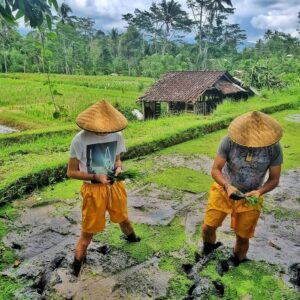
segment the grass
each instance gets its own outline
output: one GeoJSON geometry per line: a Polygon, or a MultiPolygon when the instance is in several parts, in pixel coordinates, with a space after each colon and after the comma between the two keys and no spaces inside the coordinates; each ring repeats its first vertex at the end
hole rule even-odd
{"type": "Polygon", "coordinates": [[[7,266],[9,266],[13,264],[16,258],[16,256],[13,250],[9,248],[6,247],[2,241],[4,236],[8,233],[10,229],[5,220],[14,221],[16,218],[18,213],[16,208],[9,204],[5,204],[7,205],[0,206],[0,271],[4,270],[7,266]]]}
{"type": "Polygon", "coordinates": [[[185,246],[186,237],[184,232],[184,228],[180,218],[175,218],[169,226],[163,226],[159,225],[155,226],[151,226],[143,224],[135,224],[134,226],[136,233],[142,237],[141,243],[128,243],[120,238],[121,233],[118,225],[109,225],[104,232],[96,235],[95,239],[102,242],[106,242],[115,247],[124,251],[139,262],[142,262],[149,258],[158,252],[164,254],[179,250],[185,246]]]}
{"type": "Polygon", "coordinates": [[[292,122],[286,119],[288,115],[293,114],[300,114],[300,109],[296,110],[292,110],[275,113],[273,116],[278,120],[283,127],[284,131],[283,137],[281,141],[281,144],[283,148],[284,156],[284,162],[283,166],[284,170],[292,169],[300,165],[300,138],[299,140],[300,132],[300,123],[292,122]]]}
{"type": "Polygon", "coordinates": [[[0,115],[0,122],[4,122],[22,129],[27,129],[30,125],[33,128],[46,127],[52,123],[59,123],[72,122],[77,114],[98,100],[106,99],[116,105],[121,104],[125,110],[129,110],[139,106],[135,102],[139,96],[153,81],[154,79],[138,77],[140,78],[122,76],[118,77],[112,76],[77,76],[51,75],[52,81],[56,88],[62,95],[56,97],[57,104],[62,107],[64,116],[61,120],[54,120],[52,115],[54,111],[54,107],[52,103],[48,86],[43,84],[46,82],[46,76],[39,74],[0,74],[1,93],[0,98],[0,104],[1,108],[0,115]]]}
{"type": "Polygon", "coordinates": [[[78,180],[67,180],[62,182],[55,184],[57,185],[47,187],[37,194],[42,199],[52,199],[54,200],[59,199],[63,200],[67,199],[71,199],[78,198],[79,194],[80,186],[82,185],[82,181],[78,180]]]}
{"type": "MultiPolygon", "coordinates": [[[[271,115],[280,123],[283,128],[284,132],[283,137],[280,142],[282,146],[284,157],[283,170],[289,170],[300,166],[300,138],[299,140],[300,132],[300,123],[291,122],[286,119],[288,115],[293,114],[300,114],[299,108],[294,110],[287,110],[280,112],[275,113],[271,115]]],[[[182,143],[165,149],[159,152],[159,154],[180,154],[191,155],[200,153],[207,155],[213,159],[216,155],[218,147],[223,136],[227,135],[227,130],[220,130],[200,137],[187,142],[182,143]]]]}
{"type": "MultiPolygon", "coordinates": [[[[43,136],[26,135],[26,138],[22,139],[19,132],[16,137],[19,137],[13,142],[7,145],[4,138],[0,139],[0,143],[6,144],[6,147],[2,148],[0,154],[0,160],[1,176],[0,189],[6,187],[20,178],[40,171],[49,168],[53,168],[67,163],[68,159],[68,150],[73,134],[67,131],[63,131],[60,133],[55,132],[52,136],[48,134],[49,129],[47,129],[47,135],[43,136]],[[22,140],[20,144],[17,143],[18,138],[22,140]]],[[[177,138],[185,131],[195,127],[211,123],[221,119],[217,114],[215,120],[213,116],[206,117],[202,116],[185,116],[163,118],[143,123],[132,122],[128,128],[124,133],[126,140],[127,147],[130,149],[136,148],[143,152],[143,148],[152,143],[158,147],[162,141],[166,141],[172,144],[172,138],[177,138]]],[[[170,148],[165,152],[175,151],[180,152],[180,149],[189,148],[188,152],[192,154],[198,151],[213,157],[221,136],[226,132],[223,132],[217,132],[207,137],[207,142],[202,144],[197,142],[197,140],[191,142],[191,144],[183,144],[178,146],[178,148],[170,148]]],[[[295,152],[297,157],[299,157],[294,147],[298,141],[293,141],[292,133],[288,133],[290,137],[285,137],[291,147],[283,149],[292,157],[295,152]]],[[[289,168],[299,160],[298,158],[293,162],[289,163],[289,168]]],[[[194,137],[191,135],[186,137],[190,139],[194,137]]],[[[8,136],[14,137],[14,133],[8,136]]],[[[229,105],[238,105],[235,103],[229,105]]],[[[227,106],[225,102],[223,105],[227,106]]]]}
{"type": "Polygon", "coordinates": [[[198,193],[207,191],[212,183],[213,182],[211,176],[206,175],[188,168],[169,168],[165,171],[153,174],[146,177],[146,182],[153,182],[159,185],[167,187],[173,189],[177,189],[186,191],[194,193],[198,193]]]}
{"type": "MultiPolygon", "coordinates": [[[[13,279],[4,277],[5,276],[1,276],[0,281],[0,300],[14,300],[16,299],[15,296],[16,291],[20,289],[24,286],[23,284],[13,279]]],[[[28,299],[27,297],[23,297],[22,299],[28,299]]]]}
{"type": "MultiPolygon", "coordinates": [[[[206,276],[213,280],[220,280],[225,286],[225,293],[223,299],[230,300],[239,300],[248,295],[250,295],[250,299],[261,300],[269,299],[278,300],[294,300],[299,299],[297,292],[288,288],[278,276],[278,272],[277,268],[262,262],[257,262],[253,261],[242,264],[237,268],[230,269],[222,278],[216,271],[216,261],[209,263],[207,267],[201,272],[201,275],[206,276]]],[[[213,296],[209,299],[218,299],[213,296]]]]}

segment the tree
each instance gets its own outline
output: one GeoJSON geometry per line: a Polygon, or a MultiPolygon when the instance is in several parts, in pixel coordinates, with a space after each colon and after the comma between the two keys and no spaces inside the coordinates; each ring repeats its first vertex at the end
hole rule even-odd
{"type": "Polygon", "coordinates": [[[0,19],[0,28],[1,46],[1,51],[3,59],[4,70],[7,74],[8,70],[8,46],[10,42],[11,30],[12,25],[7,24],[7,23],[0,19]]]}
{"type": "Polygon", "coordinates": [[[207,68],[208,50],[211,44],[216,41],[216,39],[222,35],[223,30],[220,25],[226,20],[228,15],[233,13],[234,9],[233,10],[231,0],[188,0],[187,3],[192,12],[193,17],[194,31],[196,35],[196,39],[198,44],[198,53],[196,61],[196,66],[203,68],[207,68]]]}
{"type": "Polygon", "coordinates": [[[129,14],[123,15],[123,19],[127,21],[129,25],[132,25],[139,29],[144,31],[152,36],[153,42],[156,43],[157,41],[157,37],[161,39],[162,45],[162,54],[164,55],[166,51],[167,46],[170,41],[175,38],[180,38],[179,32],[190,32],[190,27],[192,23],[188,16],[187,12],[183,11],[180,4],[173,0],[168,1],[166,0],[162,0],[159,4],[154,3],[150,6],[149,11],[141,11],[137,9],[135,11],[135,15],[129,14]]]}
{"type": "Polygon", "coordinates": [[[11,24],[15,24],[16,20],[24,16],[25,23],[29,23],[32,28],[41,27],[46,19],[49,30],[52,26],[52,15],[51,10],[52,6],[58,12],[59,8],[56,0],[33,0],[35,1],[29,0],[0,0],[0,16],[7,22],[11,24]]]}
{"type": "Polygon", "coordinates": [[[118,50],[119,36],[118,32],[116,28],[112,28],[112,29],[109,35],[110,39],[112,54],[113,57],[116,58],[118,54],[118,50]]]}
{"type": "Polygon", "coordinates": [[[106,75],[110,74],[112,70],[112,57],[107,45],[105,44],[107,43],[103,43],[102,45],[100,54],[98,59],[98,63],[97,65],[101,72],[106,75]]]}
{"type": "Polygon", "coordinates": [[[127,64],[128,75],[134,75],[132,74],[138,75],[140,74],[138,62],[140,61],[143,56],[143,44],[142,37],[137,28],[131,25],[127,28],[127,32],[122,36],[120,44],[121,53],[122,57],[126,60],[127,64]]]}
{"type": "Polygon", "coordinates": [[[53,18],[56,22],[56,32],[62,42],[64,58],[65,74],[71,74],[70,68],[69,64],[68,59],[70,55],[69,54],[71,51],[72,43],[73,43],[72,39],[68,39],[68,33],[72,32],[76,22],[76,17],[74,16],[69,16],[69,15],[72,11],[72,10],[69,5],[65,4],[67,3],[62,3],[62,4],[58,11],[58,15],[53,18]]]}

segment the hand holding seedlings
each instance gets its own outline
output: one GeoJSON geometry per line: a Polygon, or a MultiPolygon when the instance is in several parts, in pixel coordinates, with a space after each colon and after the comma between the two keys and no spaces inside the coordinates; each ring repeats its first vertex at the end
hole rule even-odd
{"type": "Polygon", "coordinates": [[[233,200],[237,201],[245,199],[246,201],[249,205],[254,206],[258,204],[262,204],[262,198],[253,195],[247,196],[246,195],[248,194],[245,194],[236,189],[235,191],[230,194],[230,198],[233,200]]]}
{"type": "Polygon", "coordinates": [[[141,176],[140,172],[139,172],[135,170],[128,170],[120,173],[116,176],[115,173],[112,172],[107,175],[112,183],[114,183],[116,181],[122,181],[126,179],[130,179],[133,180],[140,177],[141,176]]]}

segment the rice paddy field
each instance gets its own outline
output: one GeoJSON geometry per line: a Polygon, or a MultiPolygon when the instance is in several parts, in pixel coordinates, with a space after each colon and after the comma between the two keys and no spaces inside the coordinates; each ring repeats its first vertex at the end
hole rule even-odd
{"type": "Polygon", "coordinates": [[[127,114],[134,108],[141,109],[136,101],[154,81],[150,78],[141,78],[114,76],[72,76],[50,75],[53,88],[61,94],[54,97],[63,112],[61,118],[53,119],[54,109],[44,75],[32,74],[0,74],[0,124],[18,128],[20,132],[0,135],[0,294],[0,299],[98,299],[100,294],[105,299],[192,299],[265,300],[299,299],[299,290],[290,281],[289,265],[299,262],[299,244],[297,240],[299,229],[299,190],[296,190],[300,164],[300,123],[290,121],[289,116],[300,116],[300,86],[291,86],[279,91],[262,91],[260,95],[241,102],[224,101],[210,116],[192,115],[164,116],[156,120],[142,122],[131,120],[124,133],[128,153],[124,156],[126,169],[138,169],[144,175],[136,181],[127,183],[130,216],[142,241],[135,245],[125,243],[120,237],[119,227],[107,221],[106,231],[96,235],[80,279],[75,282],[68,271],[80,224],[80,181],[66,180],[65,174],[70,142],[78,130],[73,121],[78,113],[98,100],[105,98],[127,114]],[[249,254],[250,261],[220,277],[216,270],[217,261],[229,253],[235,239],[227,224],[218,235],[224,246],[208,261],[195,262],[195,254],[201,248],[201,225],[209,188],[212,182],[210,170],[220,139],[225,135],[228,124],[234,117],[251,110],[262,110],[269,113],[281,123],[284,129],[284,136],[281,142],[284,154],[283,177],[282,186],[267,198],[264,214],[259,222],[257,236],[252,243],[249,254]],[[109,251],[105,253],[103,246],[108,247],[109,251]],[[192,267],[193,274],[186,271],[192,267]],[[199,296],[192,298],[199,290],[199,296]]]}

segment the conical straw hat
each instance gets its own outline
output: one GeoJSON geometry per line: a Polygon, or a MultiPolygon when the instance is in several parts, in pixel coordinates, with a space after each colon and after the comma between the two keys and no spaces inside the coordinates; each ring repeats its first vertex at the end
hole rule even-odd
{"type": "Polygon", "coordinates": [[[111,104],[104,100],[103,100],[96,103],[79,114],[76,120],[77,125],[81,128],[87,131],[98,133],[110,133],[120,131],[127,127],[128,122],[124,115],[114,108],[111,104]]]}
{"type": "Polygon", "coordinates": [[[234,119],[229,126],[228,133],[231,140],[240,145],[248,147],[266,147],[274,144],[279,141],[282,136],[282,129],[279,123],[273,118],[261,112],[253,111],[242,115],[234,119]]]}

